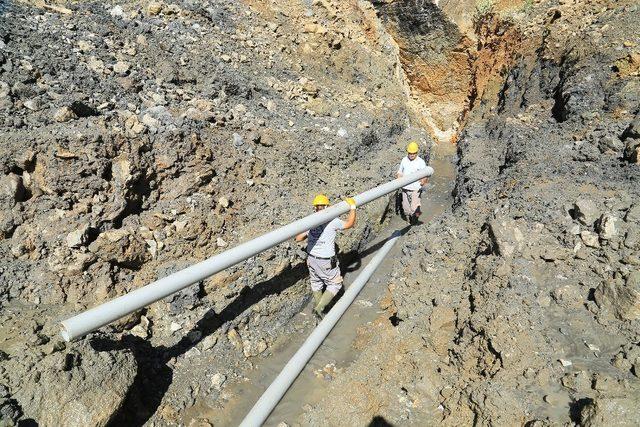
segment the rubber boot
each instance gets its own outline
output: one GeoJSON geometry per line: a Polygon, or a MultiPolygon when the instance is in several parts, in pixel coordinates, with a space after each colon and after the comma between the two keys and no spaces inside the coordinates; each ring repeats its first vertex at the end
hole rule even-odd
{"type": "Polygon", "coordinates": [[[313,291],[313,299],[314,305],[312,306],[316,307],[320,301],[322,297],[322,291],[313,291]]]}
{"type": "Polygon", "coordinates": [[[321,318],[323,317],[323,312],[327,305],[331,302],[335,295],[329,291],[325,291],[322,296],[320,300],[316,306],[314,310],[314,313],[321,318]]]}

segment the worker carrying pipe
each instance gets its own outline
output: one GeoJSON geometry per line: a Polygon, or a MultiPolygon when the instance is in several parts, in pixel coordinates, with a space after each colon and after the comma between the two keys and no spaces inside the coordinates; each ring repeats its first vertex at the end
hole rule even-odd
{"type": "MultiPolygon", "coordinates": [[[[319,320],[323,319],[325,309],[342,287],[343,279],[341,275],[340,268],[335,250],[335,240],[338,231],[350,229],[356,224],[356,201],[352,198],[344,199],[350,207],[349,215],[346,221],[342,221],[339,217],[294,236],[296,241],[301,242],[308,238],[307,251],[307,265],[309,270],[310,282],[314,303],[313,314],[319,320]]],[[[312,202],[315,212],[322,211],[330,205],[329,199],[323,194],[318,194],[312,202]]]]}
{"type": "MultiPolygon", "coordinates": [[[[421,214],[421,193],[423,188],[428,182],[428,176],[426,176],[418,181],[416,181],[408,184],[402,188],[402,206],[405,217],[410,224],[414,225],[418,223],[418,219],[421,214]]],[[[422,158],[418,156],[419,147],[416,141],[412,141],[406,146],[407,156],[402,159],[395,177],[400,178],[406,175],[414,173],[427,168],[426,162],[422,158]]]]}
{"type": "MultiPolygon", "coordinates": [[[[260,253],[305,231],[326,223],[339,216],[350,211],[351,207],[348,202],[341,202],[262,235],[184,269],[83,312],[62,321],[62,337],[67,341],[80,337],[148,305],[227,268],[260,253]]],[[[356,204],[361,206],[392,192],[410,183],[431,175],[435,171],[428,167],[413,174],[409,174],[366,191],[354,197],[356,204]]]]}

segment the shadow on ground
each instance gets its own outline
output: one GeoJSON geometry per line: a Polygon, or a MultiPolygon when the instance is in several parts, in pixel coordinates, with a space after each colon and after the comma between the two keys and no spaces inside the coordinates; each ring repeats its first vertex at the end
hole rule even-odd
{"type": "Polygon", "coordinates": [[[368,425],[367,427],[393,427],[393,424],[389,423],[384,417],[380,416],[375,416],[368,425]]]}
{"type": "MultiPolygon", "coordinates": [[[[141,426],[146,423],[159,407],[165,394],[173,380],[173,370],[167,364],[171,359],[183,355],[202,340],[236,318],[242,313],[266,297],[279,294],[307,277],[307,269],[305,263],[300,263],[263,282],[259,283],[252,287],[245,287],[236,298],[218,314],[212,309],[208,310],[191,331],[199,331],[201,338],[195,342],[187,337],[194,335],[189,333],[173,346],[153,346],[148,340],[126,334],[118,341],[102,337],[95,337],[90,344],[96,351],[130,350],[136,359],[137,365],[136,376],[122,407],[110,425],[115,426],[123,425],[134,426],[141,426]]],[[[388,238],[381,241],[361,252],[353,251],[341,255],[340,259],[344,274],[358,270],[362,264],[362,259],[379,249],[391,237],[391,233],[388,238]]],[[[412,226],[407,226],[399,230],[402,236],[412,226]]],[[[388,424],[370,424],[374,425],[390,425],[388,424]]]]}
{"type": "Polygon", "coordinates": [[[234,320],[242,313],[266,297],[280,293],[302,280],[306,275],[306,266],[301,263],[284,271],[267,281],[259,283],[253,287],[245,287],[236,298],[219,313],[209,309],[191,330],[201,332],[201,338],[194,342],[189,339],[187,334],[173,346],[152,346],[148,340],[126,334],[118,341],[102,337],[94,338],[90,344],[96,351],[107,351],[129,349],[133,354],[137,363],[137,372],[133,384],[128,393],[122,408],[110,424],[114,426],[118,425],[141,426],[156,412],[173,379],[173,370],[166,364],[173,358],[183,355],[206,337],[212,334],[225,324],[234,320]]]}

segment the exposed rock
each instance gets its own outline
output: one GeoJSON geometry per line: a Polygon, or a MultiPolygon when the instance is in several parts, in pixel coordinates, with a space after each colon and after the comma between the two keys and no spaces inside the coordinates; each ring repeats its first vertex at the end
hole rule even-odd
{"type": "Polygon", "coordinates": [[[601,216],[599,223],[599,232],[600,238],[605,240],[609,240],[617,236],[620,232],[620,228],[622,221],[615,216],[609,214],[605,214],[601,216]]]}
{"type": "Polygon", "coordinates": [[[582,425],[590,427],[609,425],[638,425],[640,422],[640,402],[638,398],[638,394],[629,393],[626,397],[600,397],[591,401],[582,408],[580,412],[580,420],[582,425]]]}
{"type": "Polygon", "coordinates": [[[212,376],[211,380],[211,384],[214,389],[219,390],[220,390],[226,381],[226,379],[227,379],[225,375],[221,373],[217,373],[212,376]]]}
{"type": "Polygon", "coordinates": [[[147,7],[147,12],[151,15],[157,15],[162,11],[163,5],[162,3],[158,2],[150,2],[147,7]]]}
{"type": "Polygon", "coordinates": [[[243,343],[241,338],[236,329],[230,329],[227,334],[227,336],[229,340],[235,348],[239,350],[243,349],[243,343]]]}
{"type": "Polygon", "coordinates": [[[264,352],[268,347],[264,340],[259,340],[255,341],[249,340],[242,340],[242,344],[243,352],[244,356],[248,358],[256,356],[264,352]]]}
{"type": "Polygon", "coordinates": [[[631,223],[640,224],[640,203],[637,203],[632,206],[629,209],[626,214],[625,219],[626,221],[631,223]]]}
{"type": "Polygon", "coordinates": [[[31,100],[28,100],[23,103],[24,107],[30,110],[35,111],[39,110],[41,108],[41,104],[39,100],[35,99],[31,100]]]}
{"type": "Polygon", "coordinates": [[[555,289],[552,293],[553,299],[559,304],[566,307],[581,307],[584,302],[584,298],[576,287],[571,285],[565,285],[555,289]]]}
{"type": "Polygon", "coordinates": [[[224,208],[226,208],[230,207],[231,203],[227,197],[223,196],[218,199],[218,204],[224,208]]]}
{"type": "Polygon", "coordinates": [[[627,231],[625,241],[624,239],[624,244],[627,248],[632,249],[636,249],[640,248],[640,231],[636,228],[631,228],[627,231]]]}
{"type": "Polygon", "coordinates": [[[489,231],[498,254],[505,257],[511,257],[517,252],[521,250],[524,243],[524,235],[517,222],[509,218],[495,218],[489,222],[489,231]]]}
{"type": "Polygon", "coordinates": [[[582,198],[576,201],[574,205],[575,215],[578,220],[583,224],[591,227],[600,215],[599,210],[593,200],[582,198]]]}
{"type": "Polygon", "coordinates": [[[25,415],[38,419],[40,423],[47,425],[87,425],[106,426],[117,413],[124,401],[136,375],[136,363],[131,353],[124,351],[96,351],[86,342],[77,345],[70,353],[54,353],[41,361],[39,368],[39,387],[18,389],[16,395],[23,404],[25,415]]]}
{"type": "Polygon", "coordinates": [[[3,393],[6,395],[0,397],[0,421],[4,427],[4,425],[10,426],[13,425],[18,425],[18,421],[22,415],[22,410],[17,401],[13,399],[9,398],[8,393],[3,393]]]}
{"type": "Polygon", "coordinates": [[[219,338],[215,335],[209,335],[203,339],[202,342],[202,346],[201,346],[203,351],[209,350],[215,346],[219,338]]]}
{"type": "Polygon", "coordinates": [[[621,139],[629,138],[634,139],[640,139],[640,117],[636,116],[633,121],[629,124],[622,134],[621,139]]]}
{"type": "Polygon", "coordinates": [[[117,5],[112,8],[111,8],[109,12],[111,16],[116,17],[122,18],[124,15],[124,11],[122,7],[123,6],[117,5]]]}
{"type": "Polygon", "coordinates": [[[14,203],[18,202],[23,201],[25,197],[26,191],[24,186],[22,177],[19,176],[13,173],[8,174],[0,178],[0,196],[3,195],[8,197],[10,201],[14,203]]]}
{"type": "Polygon", "coordinates": [[[90,244],[89,249],[99,257],[104,260],[111,261],[126,266],[135,268],[148,260],[151,257],[146,248],[146,243],[140,238],[127,229],[121,229],[107,231],[99,234],[96,240],[90,244]]]}
{"type": "Polygon", "coordinates": [[[596,248],[600,247],[598,236],[596,234],[586,230],[585,230],[580,233],[581,238],[585,245],[589,247],[596,248]]]}
{"type": "Polygon", "coordinates": [[[624,159],[632,163],[636,164],[640,164],[640,140],[627,139],[625,143],[624,150],[624,159]]]}
{"type": "Polygon", "coordinates": [[[81,246],[86,244],[88,238],[89,224],[85,224],[77,230],[71,232],[67,235],[66,240],[67,245],[71,248],[77,248],[81,246]]]}
{"type": "Polygon", "coordinates": [[[124,61],[119,61],[115,63],[113,67],[113,71],[120,74],[124,74],[128,72],[130,68],[130,64],[128,62],[124,61]]]}
{"type": "Polygon", "coordinates": [[[603,282],[596,290],[595,295],[595,299],[599,306],[608,308],[620,319],[634,320],[640,318],[640,271],[635,271],[630,273],[626,280],[611,280],[603,282]]]}
{"type": "Polygon", "coordinates": [[[61,123],[70,121],[71,120],[77,119],[78,117],[75,113],[70,107],[66,106],[64,106],[57,110],[53,117],[56,122],[61,122],[61,123]]]}
{"type": "Polygon", "coordinates": [[[173,294],[165,299],[169,305],[169,311],[174,314],[180,314],[185,312],[191,310],[198,305],[200,300],[201,286],[198,282],[183,289],[178,292],[173,294]]]}
{"type": "MultiPolygon", "coordinates": [[[[576,422],[585,399],[612,399],[634,393],[639,360],[628,347],[609,365],[609,349],[638,341],[632,323],[621,319],[635,314],[629,278],[639,263],[638,215],[628,206],[639,200],[637,166],[628,162],[637,159],[637,111],[639,106],[636,45],[638,9],[626,3],[539,3],[479,2],[477,9],[455,2],[262,2],[217,2],[70,3],[69,8],[15,1],[1,11],[11,23],[0,30],[0,177],[18,176],[24,191],[19,197],[0,195],[0,349],[1,414],[15,423],[152,425],[203,424],[201,410],[211,419],[223,419],[235,397],[213,373],[240,381],[266,357],[270,345],[313,327],[303,309],[309,298],[304,269],[292,244],[285,243],[92,334],[88,339],[62,346],[54,339],[56,319],[139,287],[218,252],[228,243],[244,241],[307,214],[309,192],[327,191],[333,199],[365,190],[392,177],[408,140],[417,139],[424,148],[440,141],[432,159],[437,172],[424,193],[424,224],[404,230],[403,248],[376,277],[388,291],[384,315],[358,330],[357,355],[339,376],[334,363],[317,373],[326,381],[326,399],[304,408],[302,418],[290,422],[305,425],[422,425],[430,422],[451,425],[567,425],[576,422]],[[87,412],[74,401],[34,400],[31,395],[54,379],[82,404],[101,403],[91,411],[117,411],[118,402],[101,394],[120,373],[119,360],[96,363],[87,342],[106,348],[130,347],[141,366],[131,388],[116,384],[128,403],[117,419],[106,413],[98,420],[73,418],[87,412]],[[39,378],[51,358],[60,378],[39,378]],[[41,418],[41,406],[51,413],[62,408],[67,419],[41,418]],[[591,215],[587,206],[572,207],[576,198],[588,198],[596,212],[591,215]],[[456,151],[455,172],[447,167],[450,151],[456,151]],[[448,208],[452,188],[440,185],[455,180],[452,209],[448,208]],[[597,376],[614,370],[616,379],[597,376]],[[575,362],[563,368],[558,357],[575,362]]],[[[383,198],[360,209],[356,229],[340,236],[341,254],[362,253],[370,239],[397,223],[383,198]]]]}
{"type": "Polygon", "coordinates": [[[133,335],[145,339],[149,337],[149,333],[150,323],[149,319],[145,316],[140,316],[140,323],[132,328],[130,332],[133,335]]]}

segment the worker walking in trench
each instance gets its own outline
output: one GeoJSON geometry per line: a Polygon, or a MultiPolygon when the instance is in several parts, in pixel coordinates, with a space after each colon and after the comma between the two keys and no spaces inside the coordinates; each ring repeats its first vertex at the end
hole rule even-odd
{"type": "MultiPolygon", "coordinates": [[[[402,205],[403,211],[409,223],[413,225],[417,224],[421,211],[421,204],[420,195],[423,186],[429,182],[427,177],[407,185],[402,188],[402,205]]],[[[399,178],[411,174],[423,169],[427,166],[424,160],[418,156],[419,146],[415,141],[411,141],[406,148],[407,156],[403,158],[395,177],[399,178]]]]}
{"type": "MultiPolygon", "coordinates": [[[[294,238],[299,243],[308,237],[308,242],[306,251],[308,255],[307,260],[307,265],[309,269],[311,287],[313,294],[314,306],[313,313],[319,320],[323,317],[325,309],[342,287],[343,280],[335,250],[335,239],[338,231],[350,229],[356,224],[356,203],[354,199],[348,197],[345,201],[350,205],[350,211],[346,221],[336,218],[325,224],[320,225],[298,235],[294,238]]],[[[313,203],[314,210],[318,212],[329,206],[329,200],[324,194],[319,194],[314,198],[313,203]]]]}

